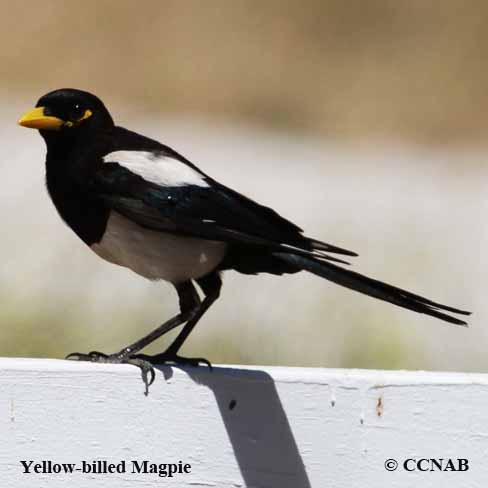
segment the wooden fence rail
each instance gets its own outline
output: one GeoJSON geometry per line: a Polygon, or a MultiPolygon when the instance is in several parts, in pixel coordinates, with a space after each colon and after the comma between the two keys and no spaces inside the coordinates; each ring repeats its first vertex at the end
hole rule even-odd
{"type": "Polygon", "coordinates": [[[0,362],[0,486],[8,488],[150,487],[155,486],[235,488],[243,487],[272,488],[480,487],[488,487],[488,374],[474,374],[240,366],[186,368],[161,367],[147,397],[137,368],[131,366],[103,365],[55,360],[3,358],[0,362]]]}

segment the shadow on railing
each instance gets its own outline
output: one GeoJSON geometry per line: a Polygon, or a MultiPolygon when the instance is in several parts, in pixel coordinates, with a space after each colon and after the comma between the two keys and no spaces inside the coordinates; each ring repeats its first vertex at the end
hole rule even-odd
{"type": "MultiPolygon", "coordinates": [[[[272,377],[264,371],[230,368],[214,368],[219,374],[212,374],[205,368],[185,368],[184,370],[195,382],[206,386],[213,391],[239,467],[246,486],[253,487],[307,488],[311,487],[303,462],[272,377]]],[[[157,366],[167,380],[173,375],[171,366],[157,366]]]]}

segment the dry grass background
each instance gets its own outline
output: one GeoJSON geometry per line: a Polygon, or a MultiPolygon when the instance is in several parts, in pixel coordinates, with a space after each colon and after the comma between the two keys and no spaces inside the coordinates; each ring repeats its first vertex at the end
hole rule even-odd
{"type": "Polygon", "coordinates": [[[95,1],[0,2],[0,137],[3,155],[0,164],[5,183],[0,208],[4,234],[0,246],[5,260],[0,268],[0,355],[60,356],[75,349],[117,349],[175,311],[176,302],[170,288],[149,284],[122,269],[98,261],[60,223],[42,187],[44,146],[37,134],[13,126],[17,116],[45,92],[65,85],[91,90],[105,100],[120,123],[171,144],[222,181],[267,204],[304,226],[308,233],[360,252],[359,270],[455,305],[465,306],[478,312],[469,330],[453,328],[353,294],[304,275],[286,279],[227,276],[223,298],[196,331],[185,351],[221,362],[470,370],[486,368],[487,318],[483,248],[488,239],[484,198],[487,176],[484,140],[488,127],[488,100],[485,94],[488,78],[488,3],[480,1],[304,1],[275,0],[95,1]]]}
{"type": "Polygon", "coordinates": [[[132,103],[142,111],[187,111],[250,120],[257,123],[316,132],[320,136],[356,138],[372,136],[438,143],[482,141],[488,125],[487,68],[488,38],[488,4],[481,0],[406,1],[280,0],[146,0],[139,2],[123,0],[72,1],[48,0],[43,2],[1,2],[0,54],[3,72],[0,83],[4,90],[31,90],[36,95],[50,88],[75,85],[95,90],[106,98],[119,98],[132,103]]]}

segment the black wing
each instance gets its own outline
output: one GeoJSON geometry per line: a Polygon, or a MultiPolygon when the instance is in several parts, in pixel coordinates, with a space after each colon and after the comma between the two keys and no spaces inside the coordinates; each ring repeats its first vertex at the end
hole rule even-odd
{"type": "Polygon", "coordinates": [[[93,190],[98,198],[102,198],[109,207],[146,228],[213,240],[264,247],[272,251],[283,251],[330,260],[341,261],[326,254],[333,253],[355,256],[358,254],[322,242],[307,238],[299,227],[283,218],[270,208],[263,206],[207,177],[205,180],[208,186],[187,185],[166,187],[148,181],[117,163],[105,163],[96,173],[93,182],[93,190]]]}
{"type": "Polygon", "coordinates": [[[282,218],[272,210],[262,206],[209,178],[205,180],[208,186],[186,185],[168,187],[149,182],[116,163],[106,163],[96,172],[92,188],[94,198],[101,199],[112,209],[148,229],[231,243],[237,249],[245,247],[245,253],[251,254],[256,261],[251,266],[241,262],[236,269],[250,274],[265,271],[277,274],[306,270],[343,286],[414,311],[427,314],[455,324],[465,325],[465,321],[446,315],[443,311],[468,315],[468,312],[434,302],[423,297],[334,265],[328,261],[340,261],[325,253],[329,252],[350,255],[354,253],[305,237],[297,226],[282,218]],[[281,261],[280,267],[275,260],[281,261]],[[264,260],[259,259],[264,254],[264,260]]]}

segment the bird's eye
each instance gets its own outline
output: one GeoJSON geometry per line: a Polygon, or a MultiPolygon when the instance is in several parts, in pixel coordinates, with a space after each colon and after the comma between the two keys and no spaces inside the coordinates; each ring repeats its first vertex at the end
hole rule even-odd
{"type": "Polygon", "coordinates": [[[77,104],[76,105],[75,104],[71,110],[70,109],[69,118],[73,121],[77,121],[82,118],[85,112],[85,110],[81,105],[77,104]]]}

